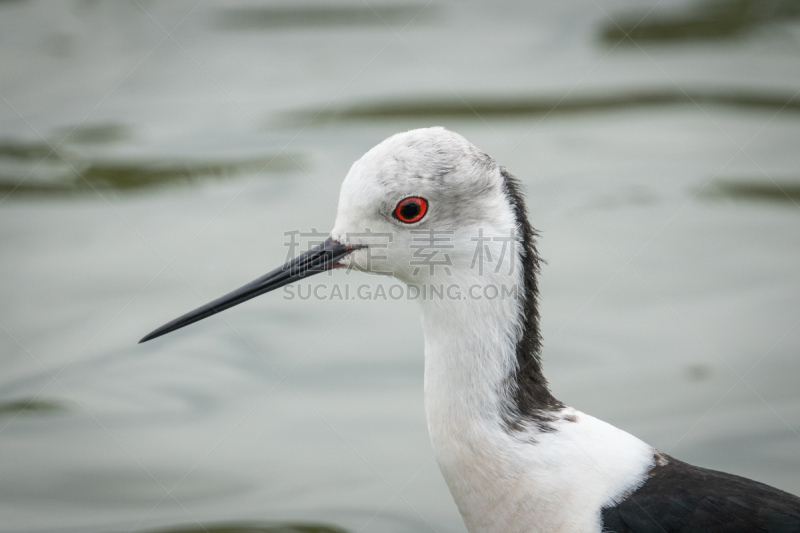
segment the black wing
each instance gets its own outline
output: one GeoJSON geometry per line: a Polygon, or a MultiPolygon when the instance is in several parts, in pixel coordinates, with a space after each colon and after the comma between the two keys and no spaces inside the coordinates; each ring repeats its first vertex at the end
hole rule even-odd
{"type": "Polygon", "coordinates": [[[618,505],[604,509],[602,513],[604,532],[633,533],[800,533],[800,498],[764,484],[734,475],[693,466],[670,457],[663,456],[669,461],[663,466],[657,466],[652,470],[648,479],[641,487],[618,505]]]}

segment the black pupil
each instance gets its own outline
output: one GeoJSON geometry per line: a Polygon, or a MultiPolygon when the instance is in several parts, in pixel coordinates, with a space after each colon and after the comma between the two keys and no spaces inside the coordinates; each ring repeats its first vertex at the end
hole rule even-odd
{"type": "Polygon", "coordinates": [[[413,200],[404,203],[400,208],[400,214],[402,218],[407,220],[416,218],[420,214],[421,210],[421,204],[417,201],[413,200]]]}

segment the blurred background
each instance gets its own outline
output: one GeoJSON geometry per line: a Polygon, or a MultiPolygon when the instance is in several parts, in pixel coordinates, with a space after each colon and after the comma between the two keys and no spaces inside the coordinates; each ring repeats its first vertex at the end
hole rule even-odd
{"type": "MultiPolygon", "coordinates": [[[[730,471],[800,494],[800,3],[796,0],[611,0],[463,2],[441,0],[253,1],[4,1],[0,10],[0,531],[179,531],[462,532],[466,531],[436,466],[423,415],[422,336],[414,301],[287,299],[280,291],[145,345],[135,344],[149,330],[284,263],[290,231],[327,232],[334,222],[339,186],[353,161],[391,133],[440,124],[464,135],[522,179],[545,266],[540,280],[546,371],[557,398],[635,434],[663,451],[702,466],[730,471]]],[[[335,282],[354,285],[393,282],[340,271],[335,282]]],[[[316,276],[307,286],[334,281],[316,276]]]]}

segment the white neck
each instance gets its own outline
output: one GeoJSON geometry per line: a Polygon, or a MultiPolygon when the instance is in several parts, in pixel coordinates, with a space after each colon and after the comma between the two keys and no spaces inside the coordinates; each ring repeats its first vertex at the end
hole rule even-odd
{"type": "MultiPolygon", "coordinates": [[[[534,423],[521,430],[509,430],[502,415],[509,401],[505,388],[516,369],[516,347],[520,306],[514,298],[479,299],[427,299],[422,301],[422,320],[425,338],[425,404],[429,430],[437,461],[469,530],[473,532],[600,531],[600,508],[626,495],[642,483],[653,462],[653,450],[635,437],[571,408],[554,410],[551,431],[541,432],[534,423]]],[[[466,292],[476,285],[517,282],[513,277],[448,277],[444,282],[466,292]]]]}
{"type": "Polygon", "coordinates": [[[457,413],[479,418],[485,421],[499,424],[502,406],[504,401],[503,382],[515,369],[517,303],[512,297],[471,299],[469,291],[478,295],[487,280],[471,283],[466,279],[448,278],[445,285],[458,295],[467,295],[465,300],[455,300],[448,297],[428,299],[422,302],[422,320],[425,337],[425,376],[426,398],[437,398],[437,407],[443,409],[447,419],[451,419],[457,413]]]}

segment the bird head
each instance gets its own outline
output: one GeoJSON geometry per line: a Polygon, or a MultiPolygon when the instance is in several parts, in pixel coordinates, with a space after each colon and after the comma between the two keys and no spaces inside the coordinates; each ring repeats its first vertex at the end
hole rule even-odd
{"type": "Polygon", "coordinates": [[[497,264],[505,260],[511,271],[518,258],[517,250],[522,237],[518,233],[520,212],[509,193],[510,179],[496,162],[461,136],[440,127],[410,130],[393,136],[370,150],[353,164],[342,185],[335,224],[327,240],[262,277],[159,328],[143,338],[143,342],[183,327],[252,298],[314,274],[341,267],[396,277],[408,284],[420,284],[441,281],[486,283],[497,278],[497,264]]]}

